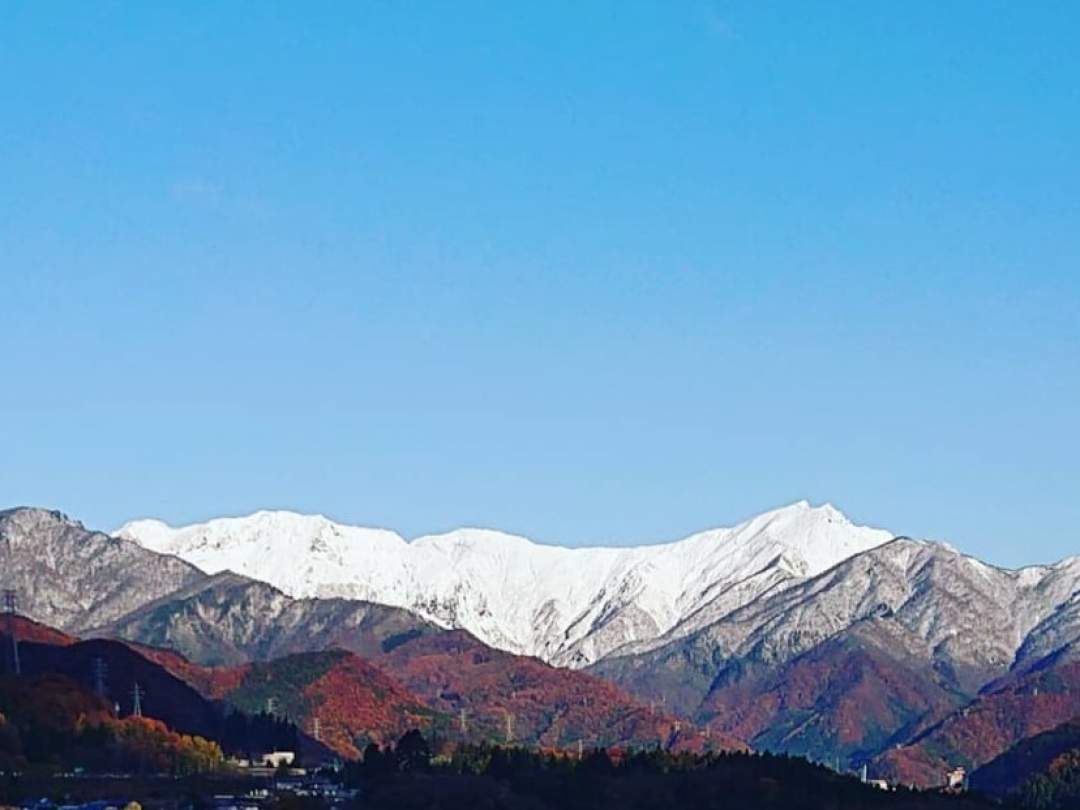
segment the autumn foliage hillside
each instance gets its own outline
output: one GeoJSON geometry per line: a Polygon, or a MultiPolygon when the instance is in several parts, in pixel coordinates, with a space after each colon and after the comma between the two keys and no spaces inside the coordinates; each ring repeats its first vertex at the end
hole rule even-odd
{"type": "MultiPolygon", "coordinates": [[[[287,721],[264,715],[247,715],[241,712],[228,711],[157,661],[152,660],[128,643],[104,639],[79,640],[26,620],[17,623],[21,669],[25,678],[61,676],[105,705],[113,717],[126,717],[134,713],[134,692],[137,684],[140,692],[140,707],[143,714],[180,733],[215,740],[229,753],[249,754],[279,748],[297,749],[305,739],[287,721]]],[[[5,632],[7,625],[0,622],[0,645],[7,653],[4,670],[12,673],[10,637],[5,632]]],[[[157,658],[184,671],[184,658],[165,651],[158,651],[157,658]]],[[[226,680],[235,676],[227,673],[209,673],[213,679],[226,680]]]]}
{"type": "Polygon", "coordinates": [[[444,715],[445,725],[437,731],[447,738],[537,745],[548,748],[605,747],[660,747],[694,751],[745,749],[745,745],[721,733],[708,737],[687,723],[637,700],[612,683],[579,671],[555,668],[535,659],[492,649],[462,630],[413,639],[378,657],[374,662],[444,715]]]}
{"type": "Polygon", "coordinates": [[[555,750],[600,745],[626,748],[659,746],[688,751],[743,750],[746,746],[728,734],[698,730],[663,711],[661,707],[644,704],[609,682],[581,672],[554,668],[535,659],[494,650],[462,630],[405,639],[371,662],[343,650],[304,653],[228,668],[199,667],[172,651],[140,647],[140,651],[209,697],[224,701],[250,713],[272,708],[312,736],[318,719],[320,740],[344,757],[356,757],[369,741],[384,745],[399,738],[408,728],[422,728],[429,737],[447,742],[511,741],[555,750]]]}
{"type": "Polygon", "coordinates": [[[946,769],[960,764],[970,771],[998,757],[1020,741],[1054,728],[1065,720],[1080,716],[1080,661],[1065,661],[1007,678],[964,707],[916,735],[910,743],[886,752],[874,764],[874,769],[883,776],[905,784],[933,785],[942,783],[946,769]]]}
{"type": "Polygon", "coordinates": [[[44,675],[0,678],[0,765],[6,770],[35,765],[59,767],[86,767],[101,771],[110,770],[187,773],[207,771],[218,768],[224,759],[221,749],[216,743],[197,736],[176,733],[159,720],[141,717],[115,718],[109,703],[62,675],[44,675]]]}
{"type": "Polygon", "coordinates": [[[935,722],[970,699],[949,686],[931,667],[905,660],[879,641],[874,627],[862,627],[838,636],[781,666],[765,666],[732,674],[727,679],[718,679],[700,710],[714,728],[748,741],[754,748],[783,751],[833,763],[835,758],[845,769],[856,769],[876,752],[905,739],[918,724],[935,722]]]}
{"type": "MultiPolygon", "coordinates": [[[[319,740],[342,756],[353,758],[370,742],[385,744],[397,739],[410,728],[430,728],[437,715],[420,700],[378,669],[354,654],[343,650],[329,650],[323,652],[294,654],[268,662],[255,663],[230,671],[236,679],[235,686],[222,692],[221,697],[242,710],[256,712],[269,705],[312,735],[316,733],[315,723],[317,719],[319,740]]],[[[225,682],[224,675],[217,680],[219,685],[225,682]]]]}
{"type": "Polygon", "coordinates": [[[237,688],[250,667],[246,665],[230,667],[207,667],[195,663],[173,650],[124,641],[125,644],[145,658],[157,664],[192,687],[204,697],[216,700],[224,698],[228,693],[237,688]]]}
{"type": "Polygon", "coordinates": [[[52,627],[17,614],[5,614],[0,620],[0,634],[3,634],[4,648],[2,658],[6,664],[10,665],[9,631],[13,629],[20,641],[56,646],[68,646],[76,643],[79,639],[52,627]]]}
{"type": "Polygon", "coordinates": [[[94,688],[97,662],[105,664],[105,696],[125,714],[130,713],[134,684],[143,689],[143,711],[183,731],[218,739],[229,752],[254,753],[259,749],[302,747],[302,739],[288,734],[289,722],[345,758],[355,758],[371,741],[385,746],[413,727],[422,729],[429,738],[449,743],[511,742],[551,749],[660,747],[677,751],[745,750],[745,744],[717,729],[702,731],[664,711],[662,706],[645,704],[609,682],[582,672],[555,668],[536,659],[494,650],[463,631],[404,637],[371,662],[340,649],[303,653],[231,667],[201,667],[172,650],[104,639],[80,641],[39,626],[20,631],[20,637],[47,639],[46,643],[22,642],[24,671],[60,673],[87,688],[94,688]],[[223,705],[240,711],[222,712],[223,705]]]}
{"type": "Polygon", "coordinates": [[[1073,807],[1080,806],[1080,716],[1049,730],[1023,740],[973,773],[970,780],[972,788],[999,797],[1010,797],[1021,802],[1026,807],[1044,808],[1073,807]]]}

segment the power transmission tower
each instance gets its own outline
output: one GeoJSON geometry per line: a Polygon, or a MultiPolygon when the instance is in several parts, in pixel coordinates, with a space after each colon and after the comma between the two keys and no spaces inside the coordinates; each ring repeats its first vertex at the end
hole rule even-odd
{"type": "Polygon", "coordinates": [[[132,692],[133,705],[132,716],[139,717],[143,717],[141,703],[143,695],[145,694],[141,686],[136,682],[133,687],[132,692]]]}
{"type": "Polygon", "coordinates": [[[513,715],[508,711],[504,710],[505,714],[506,732],[506,741],[509,745],[513,740],[513,715]]]}
{"type": "Polygon", "coordinates": [[[93,659],[93,666],[94,688],[97,695],[102,698],[106,698],[106,681],[108,669],[106,662],[99,656],[93,659]]]}
{"type": "Polygon", "coordinates": [[[463,737],[467,735],[468,729],[467,710],[461,707],[459,715],[460,730],[463,737]]]}
{"type": "Polygon", "coordinates": [[[313,721],[313,736],[316,741],[321,741],[321,727],[320,718],[316,716],[313,721]]]}
{"type": "Polygon", "coordinates": [[[4,606],[7,617],[7,631],[11,639],[12,649],[12,661],[13,673],[17,676],[21,674],[21,669],[16,628],[15,618],[17,610],[17,592],[13,589],[8,588],[3,590],[4,600],[4,606]]]}
{"type": "Polygon", "coordinates": [[[266,701],[266,714],[273,716],[276,714],[277,706],[277,699],[274,697],[268,697],[266,701]]]}

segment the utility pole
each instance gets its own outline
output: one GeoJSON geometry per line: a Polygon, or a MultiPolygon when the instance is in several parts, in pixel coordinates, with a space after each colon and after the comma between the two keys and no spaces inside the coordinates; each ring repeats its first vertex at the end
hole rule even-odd
{"type": "Polygon", "coordinates": [[[132,716],[137,717],[143,717],[141,703],[143,695],[145,694],[141,686],[136,682],[133,687],[132,692],[133,705],[132,716]]]}
{"type": "Polygon", "coordinates": [[[321,726],[320,719],[317,715],[313,721],[313,738],[317,741],[321,742],[321,726]]]}
{"type": "Polygon", "coordinates": [[[21,675],[21,671],[15,617],[17,610],[17,592],[13,589],[8,588],[3,590],[4,600],[4,606],[7,617],[7,630],[11,639],[12,649],[12,662],[13,672],[16,676],[21,675]]]}
{"type": "Polygon", "coordinates": [[[506,726],[506,741],[509,745],[513,740],[513,717],[509,711],[504,710],[506,726]]]}
{"type": "Polygon", "coordinates": [[[106,698],[106,680],[108,668],[106,663],[99,655],[93,659],[93,666],[94,688],[97,695],[102,698],[106,698]]]}
{"type": "Polygon", "coordinates": [[[463,737],[467,735],[468,730],[467,711],[465,708],[461,708],[459,714],[459,718],[460,730],[463,737]]]}
{"type": "Polygon", "coordinates": [[[577,742],[577,751],[579,760],[583,759],[584,745],[583,739],[579,739],[577,742]]]}

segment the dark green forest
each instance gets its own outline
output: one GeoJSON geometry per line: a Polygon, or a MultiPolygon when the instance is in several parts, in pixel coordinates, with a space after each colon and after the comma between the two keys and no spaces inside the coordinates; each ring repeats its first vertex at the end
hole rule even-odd
{"type": "Polygon", "coordinates": [[[970,810],[995,806],[975,796],[957,796],[905,790],[883,791],[801,759],[765,754],[676,754],[659,749],[620,755],[600,749],[585,752],[581,758],[532,750],[486,746],[461,746],[448,755],[432,758],[422,735],[410,731],[394,749],[367,748],[363,761],[347,765],[345,782],[362,790],[357,806],[374,810],[456,808],[502,810],[595,810],[613,808],[624,810],[658,810],[670,808],[713,808],[739,810],[865,810],[888,807],[897,810],[970,810]]]}

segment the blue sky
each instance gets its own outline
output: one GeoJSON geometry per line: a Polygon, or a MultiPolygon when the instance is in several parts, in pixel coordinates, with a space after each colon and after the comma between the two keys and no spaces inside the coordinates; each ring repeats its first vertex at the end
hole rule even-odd
{"type": "Polygon", "coordinates": [[[942,539],[1003,565],[1080,554],[1080,8],[1074,3],[370,3],[328,4],[0,4],[0,362],[0,503],[50,505],[103,529],[140,515],[182,522],[275,506],[418,534],[464,524],[494,526],[568,544],[671,539],[800,498],[833,502],[857,520],[942,539]]]}

